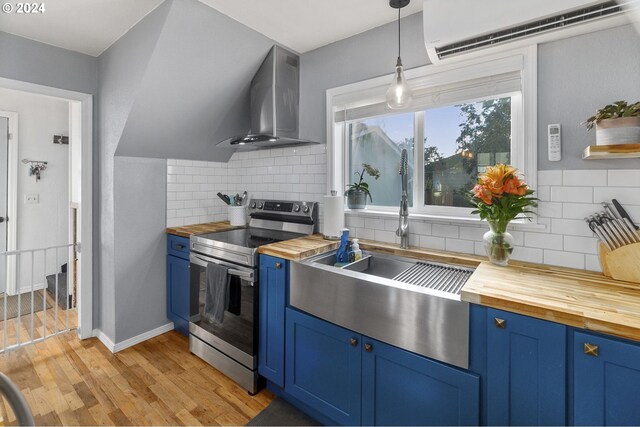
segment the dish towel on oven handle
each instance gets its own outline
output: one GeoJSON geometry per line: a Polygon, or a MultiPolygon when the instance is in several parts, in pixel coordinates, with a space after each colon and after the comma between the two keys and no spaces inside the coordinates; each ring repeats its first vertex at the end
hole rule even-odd
{"type": "Polygon", "coordinates": [[[230,278],[228,272],[229,268],[224,266],[213,263],[208,263],[206,269],[206,278],[205,301],[203,313],[206,320],[210,322],[214,321],[222,323],[224,319],[224,313],[228,305],[228,298],[230,278]]]}

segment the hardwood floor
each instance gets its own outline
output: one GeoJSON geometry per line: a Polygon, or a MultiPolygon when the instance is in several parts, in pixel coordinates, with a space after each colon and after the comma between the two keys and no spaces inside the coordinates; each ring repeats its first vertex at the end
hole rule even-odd
{"type": "MultiPolygon", "coordinates": [[[[37,425],[243,425],[269,404],[274,396],[265,389],[253,397],[217,370],[190,353],[187,338],[173,331],[113,354],[95,338],[81,341],[73,331],[53,338],[0,355],[0,370],[10,377],[23,392],[31,406],[37,425]]],[[[15,418],[3,401],[0,408],[4,423],[15,424],[15,418]]]]}
{"type": "MultiPolygon", "coordinates": [[[[66,329],[76,329],[78,321],[76,308],[69,309],[68,311],[58,305],[57,314],[57,330],[56,327],[56,302],[47,291],[46,295],[47,307],[46,311],[39,311],[34,313],[33,318],[33,340],[41,338],[46,327],[46,332],[47,336],[54,334],[57,331],[62,331],[66,329]]],[[[30,313],[21,315],[19,321],[17,317],[6,320],[6,330],[2,317],[0,320],[0,350],[3,346],[3,342],[8,348],[19,343],[24,344],[30,342],[32,338],[31,333],[32,329],[30,313]],[[6,331],[6,339],[4,336],[5,329],[6,331]],[[18,338],[18,330],[20,330],[20,334],[18,338]]],[[[2,305],[4,296],[0,294],[0,303],[2,305]]],[[[40,297],[42,291],[36,292],[40,297]]]]}

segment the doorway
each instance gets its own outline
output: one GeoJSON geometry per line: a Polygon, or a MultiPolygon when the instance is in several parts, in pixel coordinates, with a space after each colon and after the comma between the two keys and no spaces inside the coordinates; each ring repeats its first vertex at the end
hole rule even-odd
{"type": "Polygon", "coordinates": [[[92,224],[91,172],[92,168],[92,96],[18,81],[0,78],[0,292],[4,292],[4,299],[0,297],[0,334],[2,338],[0,350],[12,348],[41,340],[70,329],[76,329],[81,339],[92,336],[91,228],[92,224]],[[46,107],[39,120],[32,117],[27,127],[27,113],[20,118],[20,125],[12,126],[1,110],[7,110],[8,90],[18,92],[42,109],[46,107]],[[58,119],[53,126],[43,130],[43,122],[52,122],[54,117],[58,119]],[[14,208],[16,213],[3,216],[3,212],[10,212],[14,208]],[[12,233],[9,227],[18,225],[16,232],[12,233]]]}

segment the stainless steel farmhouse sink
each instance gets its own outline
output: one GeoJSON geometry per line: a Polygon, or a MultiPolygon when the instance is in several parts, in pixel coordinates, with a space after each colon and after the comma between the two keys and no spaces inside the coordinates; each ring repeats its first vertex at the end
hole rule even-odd
{"type": "Polygon", "coordinates": [[[399,256],[373,252],[363,252],[363,259],[342,267],[335,267],[335,251],[291,263],[290,284],[290,305],[327,321],[368,336],[428,357],[468,369],[469,304],[460,300],[459,291],[474,270],[468,267],[423,261],[399,256]]]}

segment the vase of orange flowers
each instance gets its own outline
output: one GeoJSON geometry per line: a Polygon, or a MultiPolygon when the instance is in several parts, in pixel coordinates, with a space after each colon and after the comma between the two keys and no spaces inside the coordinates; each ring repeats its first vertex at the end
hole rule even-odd
{"type": "Polygon", "coordinates": [[[473,212],[489,223],[490,230],[482,236],[485,249],[490,261],[495,264],[503,266],[507,265],[514,248],[514,238],[507,230],[508,223],[517,217],[530,219],[529,214],[534,213],[528,208],[537,206],[536,198],[532,196],[534,191],[529,188],[522,178],[518,176],[518,170],[511,166],[499,163],[491,167],[487,167],[485,172],[478,175],[477,182],[470,194],[470,203],[476,208],[473,212]]]}

